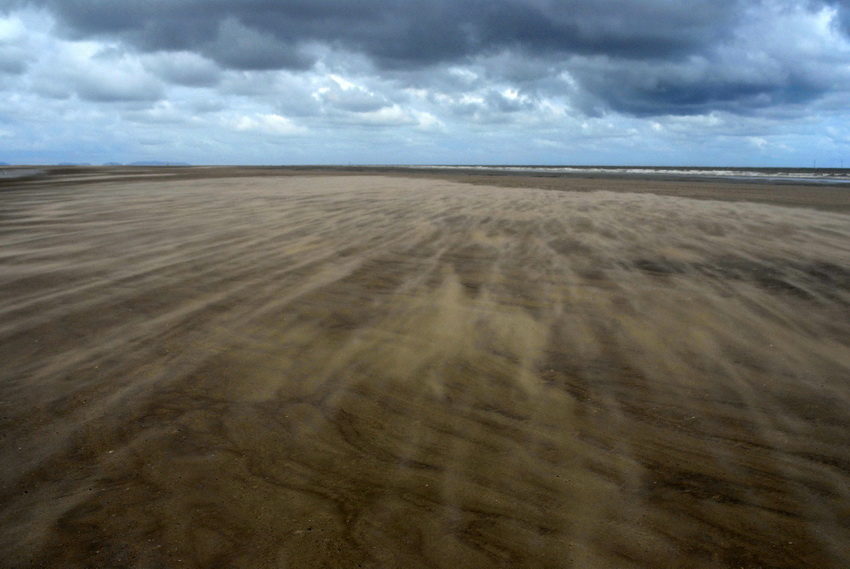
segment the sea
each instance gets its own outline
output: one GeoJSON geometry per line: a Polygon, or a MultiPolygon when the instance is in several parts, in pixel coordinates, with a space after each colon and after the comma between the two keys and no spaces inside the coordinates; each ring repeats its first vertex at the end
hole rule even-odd
{"type": "Polygon", "coordinates": [[[543,166],[521,165],[420,165],[409,168],[440,171],[477,172],[492,174],[509,174],[551,176],[582,176],[619,177],[687,179],[718,179],[748,182],[760,182],[806,184],[850,184],[850,169],[842,168],[771,168],[715,167],[609,166],[543,166]]]}

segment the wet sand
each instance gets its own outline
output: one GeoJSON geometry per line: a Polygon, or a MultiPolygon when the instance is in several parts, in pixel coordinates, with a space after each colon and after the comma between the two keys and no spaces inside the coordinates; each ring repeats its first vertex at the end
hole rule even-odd
{"type": "Polygon", "coordinates": [[[218,169],[181,170],[165,177],[92,171],[5,185],[0,192],[0,549],[4,567],[281,567],[839,568],[850,556],[850,198],[828,190],[621,180],[461,179],[218,169]]]}

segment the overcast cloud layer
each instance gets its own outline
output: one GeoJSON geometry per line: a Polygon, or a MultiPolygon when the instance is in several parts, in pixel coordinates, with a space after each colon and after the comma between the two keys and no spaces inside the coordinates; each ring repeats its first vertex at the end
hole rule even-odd
{"type": "Polygon", "coordinates": [[[21,163],[166,161],[261,164],[348,163],[482,163],[850,166],[850,0],[561,0],[325,0],[0,0],[0,162],[21,163]]]}

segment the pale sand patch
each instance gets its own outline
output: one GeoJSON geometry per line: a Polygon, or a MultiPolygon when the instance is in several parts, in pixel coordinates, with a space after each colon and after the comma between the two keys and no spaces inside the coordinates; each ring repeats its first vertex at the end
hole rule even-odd
{"type": "Polygon", "coordinates": [[[0,203],[0,384],[0,528],[6,566],[235,567],[841,567],[850,554],[850,216],[816,210],[604,190],[607,181],[580,181],[582,193],[460,184],[446,180],[364,176],[266,177],[114,182],[7,192],[0,203]]]}

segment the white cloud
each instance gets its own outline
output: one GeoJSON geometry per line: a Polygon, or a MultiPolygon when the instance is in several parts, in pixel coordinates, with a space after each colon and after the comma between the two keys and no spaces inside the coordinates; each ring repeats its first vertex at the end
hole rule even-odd
{"type": "Polygon", "coordinates": [[[331,74],[327,76],[343,90],[346,91],[355,89],[366,90],[361,87],[359,87],[354,83],[343,78],[335,74],[331,74]]]}
{"type": "Polygon", "coordinates": [[[329,74],[324,84],[313,92],[313,98],[323,104],[327,112],[338,110],[361,114],[375,113],[391,105],[388,99],[384,96],[363,85],[356,84],[335,74],[329,74]]]}
{"type": "Polygon", "coordinates": [[[294,123],[286,117],[275,114],[256,114],[251,116],[241,116],[231,121],[231,124],[234,129],[240,131],[249,131],[263,134],[279,136],[290,136],[306,133],[307,129],[294,123]]]}
{"type": "Polygon", "coordinates": [[[768,140],[762,137],[751,136],[753,137],[747,137],[747,141],[753,146],[758,149],[762,150],[769,146],[768,140]]]}
{"type": "Polygon", "coordinates": [[[418,123],[413,113],[404,109],[397,104],[389,106],[385,106],[373,111],[354,113],[346,115],[346,122],[367,126],[394,126],[413,125],[418,123]]]}
{"type": "Polygon", "coordinates": [[[417,129],[424,131],[438,131],[442,132],[446,130],[446,125],[438,118],[434,115],[428,112],[412,110],[411,114],[414,118],[417,124],[417,129]]]}
{"type": "Polygon", "coordinates": [[[5,18],[0,18],[0,73],[20,74],[24,72],[30,62],[34,59],[33,46],[29,40],[26,24],[19,15],[11,15],[5,18]]]}
{"type": "Polygon", "coordinates": [[[120,44],[91,41],[67,41],[50,36],[43,30],[36,29],[28,32],[28,43],[39,45],[39,50],[32,62],[24,85],[37,95],[55,99],[65,99],[75,95],[83,100],[100,103],[121,102],[151,102],[161,99],[165,94],[163,83],[144,68],[140,59],[132,53],[124,51],[120,44]]]}
{"type": "Polygon", "coordinates": [[[152,75],[146,72],[138,61],[119,59],[97,64],[85,63],[73,71],[74,77],[71,81],[78,96],[83,99],[94,102],[112,102],[133,101],[150,102],[160,100],[164,95],[163,85],[152,75]]]}

